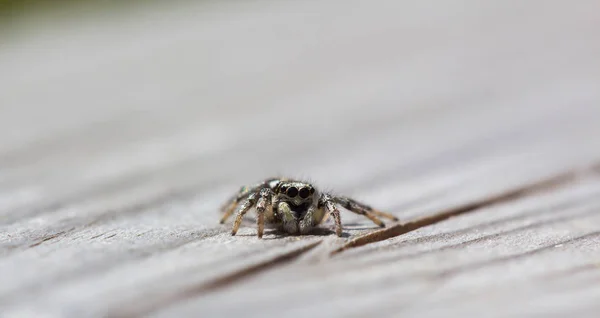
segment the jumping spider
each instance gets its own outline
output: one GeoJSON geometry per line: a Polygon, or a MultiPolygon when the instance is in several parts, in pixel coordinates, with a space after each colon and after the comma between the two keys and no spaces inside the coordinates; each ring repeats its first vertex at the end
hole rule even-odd
{"type": "Polygon", "coordinates": [[[237,195],[233,196],[221,209],[224,214],[220,221],[222,225],[233,213],[238,205],[242,203],[237,212],[231,235],[235,235],[240,227],[243,217],[252,207],[256,206],[257,216],[258,238],[262,238],[265,222],[278,226],[284,231],[291,234],[306,234],[314,227],[322,222],[328,214],[332,214],[335,224],[336,236],[342,236],[342,228],[339,211],[336,206],[338,204],[350,211],[365,216],[381,227],[386,226],[377,216],[397,221],[396,217],[390,214],[375,210],[368,206],[346,197],[336,196],[325,193],[320,193],[310,183],[284,178],[272,178],[250,187],[245,186],[240,189],[237,195]]]}

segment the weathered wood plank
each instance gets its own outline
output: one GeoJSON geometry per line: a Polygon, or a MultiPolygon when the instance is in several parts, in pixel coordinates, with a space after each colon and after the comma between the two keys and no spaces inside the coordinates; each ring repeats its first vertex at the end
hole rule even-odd
{"type": "MultiPolygon", "coordinates": [[[[590,265],[598,263],[598,243],[600,236],[597,226],[600,222],[599,180],[596,178],[559,191],[489,208],[377,244],[370,245],[331,259],[309,258],[302,262],[263,274],[225,290],[197,299],[171,311],[163,312],[161,316],[189,314],[201,311],[208,314],[235,315],[244,312],[255,316],[275,314],[281,307],[264,305],[270,303],[286,303],[286,313],[293,316],[314,313],[316,309],[334,306],[346,313],[366,315],[369,311],[410,314],[440,314],[444,310],[449,315],[470,313],[482,315],[493,309],[492,315],[518,314],[519,308],[526,308],[529,301],[541,303],[554,295],[552,291],[544,292],[547,287],[543,277],[559,276],[562,272],[582,267],[591,268],[590,275],[598,277],[590,265]],[[530,295],[513,297],[511,286],[523,286],[530,295]],[[463,308],[464,304],[472,301],[479,302],[478,306],[463,308]],[[302,301],[285,302],[290,299],[302,299],[302,301]],[[572,203],[574,195],[580,199],[572,203]]],[[[552,313],[554,306],[537,308],[543,313],[552,313]]],[[[563,306],[574,300],[568,297],[563,306]]],[[[547,284],[557,284],[561,283],[551,281],[547,284]]]]}
{"type": "Polygon", "coordinates": [[[593,40],[598,25],[597,4],[590,0],[573,7],[561,2],[459,2],[448,5],[429,0],[415,5],[382,0],[358,8],[359,2],[322,1],[317,4],[264,2],[243,3],[183,3],[131,8],[136,14],[98,16],[85,21],[67,19],[58,26],[49,20],[14,37],[0,54],[0,210],[0,313],[4,316],[185,316],[204,314],[255,316],[269,314],[290,316],[445,315],[525,316],[548,313],[591,315],[597,303],[598,223],[598,173],[585,169],[600,160],[600,106],[599,44],[593,40]],[[256,240],[252,223],[231,238],[228,226],[216,225],[218,205],[241,184],[278,173],[311,178],[319,185],[353,195],[401,217],[403,222],[420,220],[569,172],[582,172],[571,181],[558,183],[555,188],[476,207],[462,215],[383,241],[330,255],[349,240],[374,230],[370,223],[345,212],[348,238],[314,235],[303,238],[278,236],[269,232],[263,240],[256,240]],[[53,50],[38,51],[30,49],[48,46],[53,50]]]}

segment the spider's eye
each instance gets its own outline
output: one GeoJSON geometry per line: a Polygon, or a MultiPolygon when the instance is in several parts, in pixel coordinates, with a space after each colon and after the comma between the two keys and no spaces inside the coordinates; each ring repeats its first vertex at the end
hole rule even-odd
{"type": "Polygon", "coordinates": [[[298,190],[297,188],[292,186],[293,187],[288,188],[286,193],[287,193],[288,196],[292,198],[298,195],[298,190]]]}
{"type": "Polygon", "coordinates": [[[311,195],[314,194],[315,190],[313,187],[310,187],[310,191],[309,189],[311,195]]]}
{"type": "Polygon", "coordinates": [[[281,186],[279,190],[280,193],[285,193],[287,191],[287,187],[285,186],[281,186]]]}
{"type": "Polygon", "coordinates": [[[305,199],[309,197],[310,193],[309,189],[305,187],[304,187],[299,190],[299,194],[301,198],[305,199]]]}

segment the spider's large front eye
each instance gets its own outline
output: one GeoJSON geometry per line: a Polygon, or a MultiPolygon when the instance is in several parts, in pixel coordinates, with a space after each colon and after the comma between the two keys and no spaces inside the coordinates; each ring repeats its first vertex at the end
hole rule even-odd
{"type": "Polygon", "coordinates": [[[309,189],[305,187],[304,187],[299,190],[299,194],[301,198],[305,199],[309,197],[310,193],[309,189]]]}
{"type": "Polygon", "coordinates": [[[298,195],[298,190],[297,188],[292,186],[287,189],[287,196],[291,197],[292,198],[298,195]]]}

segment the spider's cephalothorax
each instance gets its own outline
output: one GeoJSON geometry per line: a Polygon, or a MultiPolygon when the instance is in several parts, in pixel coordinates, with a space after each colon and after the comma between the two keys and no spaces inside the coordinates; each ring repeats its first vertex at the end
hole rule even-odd
{"type": "Polygon", "coordinates": [[[381,227],[386,226],[378,217],[383,217],[397,221],[397,218],[390,214],[375,210],[368,206],[346,197],[335,196],[325,193],[320,193],[310,183],[288,179],[278,178],[272,178],[250,187],[243,186],[237,194],[231,198],[222,209],[224,213],[220,223],[225,222],[234,212],[237,206],[241,203],[236,216],[232,231],[232,235],[236,234],[244,216],[252,207],[256,207],[257,215],[258,237],[262,238],[265,222],[278,225],[285,231],[291,234],[306,234],[314,227],[322,222],[327,214],[331,214],[335,222],[336,234],[341,237],[342,229],[339,212],[336,205],[340,205],[350,211],[365,216],[381,227]]]}

